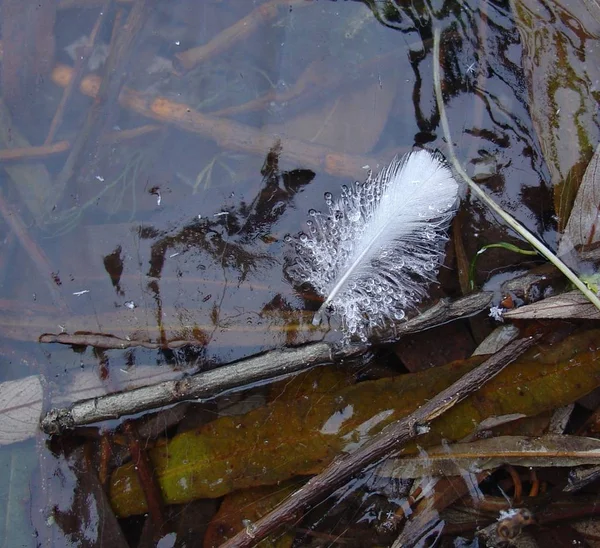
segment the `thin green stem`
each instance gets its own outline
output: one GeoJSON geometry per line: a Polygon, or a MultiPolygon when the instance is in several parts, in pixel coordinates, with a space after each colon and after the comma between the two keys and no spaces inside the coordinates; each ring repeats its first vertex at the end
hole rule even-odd
{"type": "Polygon", "coordinates": [[[563,273],[586,297],[592,303],[600,310],[600,299],[579,279],[575,273],[548,248],[530,232],[521,225],[509,214],[500,208],[465,172],[456,157],[442,95],[440,72],[440,60],[439,56],[441,32],[437,27],[434,32],[433,73],[436,99],[442,128],[448,147],[450,159],[455,170],[465,181],[469,186],[472,192],[478,196],[487,206],[499,216],[516,232],[563,273]]]}

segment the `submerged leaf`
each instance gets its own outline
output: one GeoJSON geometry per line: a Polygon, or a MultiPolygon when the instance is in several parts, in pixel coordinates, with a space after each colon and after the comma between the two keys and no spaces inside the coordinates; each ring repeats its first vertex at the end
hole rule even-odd
{"type": "Polygon", "coordinates": [[[39,428],[39,422],[42,411],[43,401],[43,388],[39,377],[31,376],[22,379],[0,383],[0,446],[25,440],[35,435],[39,428]]]}
{"type": "Polygon", "coordinates": [[[585,172],[563,235],[559,247],[559,256],[565,253],[573,247],[580,247],[584,248],[600,240],[600,144],[596,150],[585,172]]]}
{"type": "Polygon", "coordinates": [[[600,46],[600,24],[593,16],[592,6],[582,2],[563,3],[557,0],[550,0],[542,4],[534,0],[511,0],[511,6],[524,47],[523,66],[528,80],[531,116],[554,187],[554,204],[561,232],[567,223],[582,175],[600,135],[597,100],[597,83],[600,76],[600,71],[597,59],[600,46]]]}
{"type": "MultiPolygon", "coordinates": [[[[269,405],[239,417],[223,417],[192,431],[181,434],[150,452],[156,475],[167,503],[182,503],[199,498],[220,497],[234,490],[254,486],[274,484],[297,475],[312,475],[321,470],[341,451],[349,451],[364,443],[385,425],[407,415],[481,362],[483,357],[449,364],[436,369],[435,376],[428,371],[365,382],[333,392],[320,392],[318,378],[314,378],[312,394],[302,393],[297,397],[279,398],[269,405]]],[[[512,364],[478,391],[432,423],[430,433],[420,438],[419,445],[439,443],[440,439],[457,440],[464,438],[481,422],[488,417],[517,413],[529,416],[572,402],[600,385],[600,360],[596,360],[600,330],[571,336],[556,347],[540,345],[512,364]]],[[[123,516],[147,512],[146,504],[133,464],[129,463],[116,470],[110,479],[110,498],[116,513],[123,516]]]]}

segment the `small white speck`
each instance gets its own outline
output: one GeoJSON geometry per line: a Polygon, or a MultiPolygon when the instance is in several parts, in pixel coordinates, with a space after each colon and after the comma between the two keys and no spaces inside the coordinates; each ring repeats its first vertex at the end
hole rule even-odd
{"type": "Polygon", "coordinates": [[[429,433],[431,429],[430,426],[426,425],[422,424],[424,425],[417,425],[416,429],[417,433],[417,434],[422,435],[429,433]]]}
{"type": "Polygon", "coordinates": [[[136,306],[134,302],[132,301],[126,301],[124,304],[124,306],[130,309],[132,309],[136,308],[136,306]]]}
{"type": "Polygon", "coordinates": [[[504,322],[503,316],[504,310],[504,308],[496,306],[492,306],[491,308],[490,306],[489,317],[490,317],[499,322],[504,322]]]}
{"type": "Polygon", "coordinates": [[[61,332],[61,333],[66,332],[66,328],[62,325],[59,324],[58,327],[60,328],[61,332]]]}
{"type": "Polygon", "coordinates": [[[180,45],[180,41],[178,39],[176,42],[175,40],[175,45],[178,46],[180,45]]]}
{"type": "Polygon", "coordinates": [[[176,252],[171,254],[170,253],[169,258],[173,258],[179,255],[180,253],[181,252],[176,252]]]}
{"type": "Polygon", "coordinates": [[[557,109],[555,114],[558,115],[559,115],[561,109],[559,108],[557,109]]]}
{"type": "Polygon", "coordinates": [[[106,180],[101,176],[99,175],[95,175],[97,176],[95,177],[98,181],[103,182],[106,180]]]}
{"type": "Polygon", "coordinates": [[[365,165],[361,167],[363,168],[362,169],[366,170],[370,169],[370,166],[369,165],[365,165]]]}
{"type": "Polygon", "coordinates": [[[221,216],[225,216],[229,214],[230,213],[226,211],[222,211],[224,212],[220,212],[213,215],[216,217],[221,216]]]}
{"type": "Polygon", "coordinates": [[[160,206],[161,204],[162,199],[161,195],[159,191],[156,191],[157,197],[157,206],[160,206]]]}
{"type": "Polygon", "coordinates": [[[466,72],[469,73],[473,73],[475,70],[476,64],[475,62],[473,63],[467,67],[466,72]]]}
{"type": "Polygon", "coordinates": [[[76,296],[80,296],[90,292],[90,290],[86,290],[88,289],[84,290],[78,291],[77,292],[73,292],[73,295],[76,296]]]}

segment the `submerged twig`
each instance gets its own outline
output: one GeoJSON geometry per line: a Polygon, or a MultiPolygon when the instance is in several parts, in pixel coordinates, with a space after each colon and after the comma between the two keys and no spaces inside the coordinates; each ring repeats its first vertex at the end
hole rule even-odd
{"type": "Polygon", "coordinates": [[[459,163],[455,153],[450,131],[449,123],[446,115],[442,93],[440,73],[440,45],[441,33],[440,29],[436,28],[434,34],[433,68],[435,93],[441,124],[448,148],[450,159],[455,170],[465,181],[469,187],[492,211],[498,215],[516,232],[537,250],[539,254],[543,256],[558,268],[586,297],[595,306],[600,310],[600,300],[577,276],[573,271],[548,248],[529,231],[521,225],[509,214],[500,207],[472,180],[459,163]]]}
{"type": "Polygon", "coordinates": [[[8,149],[0,149],[0,162],[21,161],[43,159],[47,157],[67,151],[70,147],[70,142],[62,140],[49,145],[24,147],[8,149]]]}
{"type": "Polygon", "coordinates": [[[135,347],[141,347],[149,349],[177,349],[187,345],[197,345],[199,341],[193,340],[172,340],[164,343],[132,339],[124,339],[113,335],[109,335],[98,333],[61,333],[57,334],[45,333],[40,336],[39,343],[57,343],[78,346],[89,346],[99,349],[125,349],[135,347]]]}
{"type": "Polygon", "coordinates": [[[154,530],[155,536],[164,532],[163,530],[166,520],[163,498],[152,464],[146,451],[141,442],[137,429],[132,422],[126,422],[124,426],[127,441],[139,480],[143,488],[154,530]]]}
{"type": "MultiPolygon", "coordinates": [[[[97,139],[106,129],[111,127],[118,110],[114,108],[117,104],[120,93],[128,73],[126,69],[133,47],[150,11],[150,5],[154,0],[135,0],[133,5],[125,22],[121,29],[119,13],[115,19],[108,57],[105,66],[105,76],[99,87],[95,101],[88,112],[87,118],[72,147],[71,152],[57,179],[58,188],[63,191],[68,182],[82,165],[85,151],[90,147],[98,147],[97,139]]],[[[95,159],[99,156],[97,150],[88,156],[95,159]]]]}
{"type": "Polygon", "coordinates": [[[375,464],[392,451],[399,451],[404,443],[428,431],[428,424],[478,389],[534,344],[538,338],[530,337],[511,344],[441,392],[410,415],[389,425],[369,443],[330,464],[324,471],[310,479],[304,486],[263,518],[248,527],[223,544],[222,548],[237,548],[253,546],[283,524],[294,520],[298,512],[304,512],[308,506],[325,498],[331,491],[344,484],[350,477],[366,468],[375,464]]]}
{"type": "Polygon", "coordinates": [[[197,65],[233,47],[239,42],[247,38],[268,21],[276,17],[281,5],[290,6],[294,4],[305,5],[309,4],[304,0],[271,0],[254,8],[249,14],[221,32],[206,44],[195,47],[175,55],[182,70],[188,71],[197,65]]]}
{"type": "Polygon", "coordinates": [[[20,243],[31,259],[48,289],[50,295],[59,308],[64,311],[70,310],[62,295],[58,290],[52,278],[52,269],[48,258],[42,249],[34,240],[30,235],[20,215],[5,201],[4,197],[0,192],[0,215],[15,234],[20,243]]]}
{"type": "MultiPolygon", "coordinates": [[[[124,87],[118,100],[122,106],[149,118],[174,125],[186,131],[197,133],[215,141],[223,148],[256,154],[264,157],[265,153],[272,149],[275,138],[267,132],[233,121],[206,115],[183,103],[178,103],[163,97],[150,98],[139,92],[130,88],[124,87]]],[[[281,142],[282,159],[299,163],[305,168],[321,171],[344,178],[363,179],[365,174],[364,165],[375,167],[379,162],[373,157],[344,154],[324,146],[292,138],[278,137],[281,142]]],[[[98,76],[90,75],[82,79],[80,86],[82,93],[97,98],[102,80],[98,76]]],[[[64,87],[71,81],[73,69],[64,65],[59,65],[52,71],[52,78],[55,83],[64,87]]]]}

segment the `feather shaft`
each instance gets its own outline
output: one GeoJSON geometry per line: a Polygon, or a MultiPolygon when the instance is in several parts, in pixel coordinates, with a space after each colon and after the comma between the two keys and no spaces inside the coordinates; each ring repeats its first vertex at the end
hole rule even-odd
{"type": "Polygon", "coordinates": [[[329,192],[324,196],[329,210],[326,214],[310,211],[309,233],[296,236],[296,257],[288,273],[294,282],[311,284],[325,300],[312,319],[315,325],[320,324],[326,313],[340,316],[345,338],[357,336],[364,342],[374,328],[393,320],[403,320],[406,309],[412,307],[426,294],[426,284],[434,280],[443,255],[447,228],[456,208],[458,187],[450,170],[439,156],[420,150],[395,160],[375,177],[370,174],[366,182],[342,187],[341,197],[335,200],[329,192]]]}

